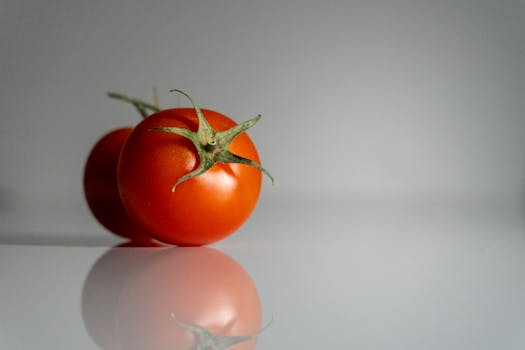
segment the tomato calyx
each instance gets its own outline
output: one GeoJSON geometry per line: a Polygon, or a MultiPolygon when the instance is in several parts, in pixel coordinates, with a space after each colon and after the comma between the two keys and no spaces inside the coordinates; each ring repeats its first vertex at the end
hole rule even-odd
{"type": "Polygon", "coordinates": [[[274,179],[270,173],[258,163],[251,160],[232,153],[228,150],[231,143],[234,139],[257,123],[261,119],[261,114],[255,117],[224,131],[215,131],[208,122],[200,109],[190,96],[186,93],[178,89],[174,89],[169,92],[177,92],[187,97],[193,106],[197,115],[198,121],[198,131],[194,132],[184,128],[170,127],[157,127],[149,129],[180,135],[192,141],[197,151],[200,161],[198,167],[193,171],[183,176],[176,181],[172,188],[172,193],[180,183],[202,174],[208,170],[214,165],[219,162],[224,163],[236,163],[249,165],[258,169],[268,176],[273,183],[274,179]]]}
{"type": "Polygon", "coordinates": [[[228,349],[234,345],[246,342],[257,337],[265,330],[269,327],[273,320],[264,327],[255,333],[246,335],[234,336],[221,336],[214,334],[203,327],[196,325],[185,323],[175,318],[175,316],[172,312],[172,319],[176,322],[178,326],[193,333],[195,337],[195,349],[199,350],[202,349],[211,349],[224,350],[228,349]]]}

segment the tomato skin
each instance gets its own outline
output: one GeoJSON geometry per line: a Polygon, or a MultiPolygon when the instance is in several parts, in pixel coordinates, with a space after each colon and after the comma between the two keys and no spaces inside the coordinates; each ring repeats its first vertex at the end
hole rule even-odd
{"type": "MultiPolygon", "coordinates": [[[[256,205],[261,186],[262,176],[259,170],[249,165],[217,163],[203,174],[180,183],[173,193],[171,188],[178,179],[196,169],[199,164],[199,158],[193,143],[182,136],[151,129],[162,127],[177,127],[197,131],[198,125],[195,110],[190,108],[177,108],[164,110],[150,116],[137,125],[128,138],[121,152],[118,169],[118,185],[123,205],[131,218],[140,226],[145,228],[152,237],[160,241],[181,246],[196,246],[209,244],[222,239],[236,231],[248,218],[256,205]]],[[[257,150],[247,134],[243,133],[234,139],[230,145],[229,151],[243,157],[259,162],[257,150]]],[[[217,131],[224,131],[237,124],[225,115],[209,110],[201,110],[209,123],[217,131]]]]}
{"type": "Polygon", "coordinates": [[[112,131],[103,136],[93,147],[88,157],[85,165],[83,183],[85,198],[90,209],[95,218],[108,230],[122,237],[138,240],[144,240],[148,237],[140,227],[130,220],[121,202],[118,190],[117,177],[118,160],[123,144],[133,129],[130,127],[123,127],[112,131]]]}
{"type": "MultiPolygon", "coordinates": [[[[189,350],[203,347],[196,347],[198,340],[191,331],[179,325],[177,321],[190,325],[197,325],[216,335],[227,336],[240,336],[254,334],[261,329],[262,310],[258,291],[249,274],[233,259],[220,251],[207,247],[173,247],[160,250],[138,266],[123,286],[115,310],[114,329],[122,349],[174,349],[189,350]]],[[[235,345],[228,349],[249,350],[255,348],[256,338],[235,345]]]]}

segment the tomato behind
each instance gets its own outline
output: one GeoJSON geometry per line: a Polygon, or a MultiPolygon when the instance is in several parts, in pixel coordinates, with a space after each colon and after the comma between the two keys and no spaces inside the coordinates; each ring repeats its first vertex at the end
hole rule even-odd
{"type": "Polygon", "coordinates": [[[83,183],[85,198],[90,209],[95,218],[108,230],[120,236],[136,240],[144,240],[148,237],[128,216],[124,208],[120,199],[117,182],[117,175],[118,161],[124,142],[132,131],[132,127],[124,127],[112,131],[103,136],[94,146],[89,155],[85,166],[83,183]]]}

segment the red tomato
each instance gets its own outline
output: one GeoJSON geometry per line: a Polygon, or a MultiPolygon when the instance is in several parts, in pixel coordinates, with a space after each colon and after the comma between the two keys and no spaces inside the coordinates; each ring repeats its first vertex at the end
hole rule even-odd
{"type": "MultiPolygon", "coordinates": [[[[204,173],[180,183],[173,192],[172,186],[184,176],[196,170],[200,164],[200,157],[194,144],[184,136],[153,129],[166,128],[179,128],[197,131],[200,122],[194,108],[177,108],[164,110],[152,115],[140,123],[131,133],[122,150],[118,170],[118,184],[122,201],[129,215],[139,226],[144,227],[152,237],[163,242],[184,246],[190,246],[210,244],[224,238],[238,229],[249,217],[255,206],[260,192],[262,177],[260,169],[250,165],[233,163],[217,163],[204,173]]],[[[247,134],[243,133],[233,139],[227,151],[259,163],[259,158],[256,148],[247,134]]],[[[223,131],[238,125],[225,115],[209,110],[202,110],[207,121],[215,131],[223,131]]]]}
{"type": "Polygon", "coordinates": [[[111,131],[100,139],[95,145],[88,156],[84,171],[84,192],[87,203],[92,213],[101,224],[110,231],[120,236],[136,240],[141,239],[146,239],[143,229],[139,228],[135,223],[130,220],[123,206],[118,192],[117,179],[117,168],[120,152],[125,141],[133,128],[125,127],[111,131]]]}
{"type": "Polygon", "coordinates": [[[214,249],[203,247],[183,248],[176,247],[161,250],[139,266],[127,281],[121,291],[114,315],[114,330],[121,349],[151,349],[162,350],[219,349],[248,350],[254,348],[257,334],[261,329],[261,305],[257,289],[250,276],[238,263],[228,256],[214,249]],[[246,337],[236,339],[235,336],[246,337]]]}

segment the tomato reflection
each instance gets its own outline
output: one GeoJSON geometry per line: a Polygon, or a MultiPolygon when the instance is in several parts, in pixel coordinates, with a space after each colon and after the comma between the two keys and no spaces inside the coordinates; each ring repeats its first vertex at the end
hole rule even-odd
{"type": "Polygon", "coordinates": [[[250,276],[236,261],[219,251],[206,247],[166,248],[156,249],[140,248],[112,249],[99,259],[90,272],[84,286],[83,301],[83,314],[86,327],[94,340],[102,349],[171,349],[224,349],[245,350],[254,349],[257,335],[261,328],[261,306],[257,290],[250,276]]]}
{"type": "Polygon", "coordinates": [[[126,281],[141,264],[148,260],[146,259],[157,251],[157,249],[139,248],[133,248],[139,245],[135,242],[130,242],[109,250],[96,261],[86,278],[84,285],[82,297],[82,312],[85,326],[95,343],[102,349],[117,349],[117,344],[113,328],[115,320],[115,306],[118,302],[119,296],[126,281]]]}

